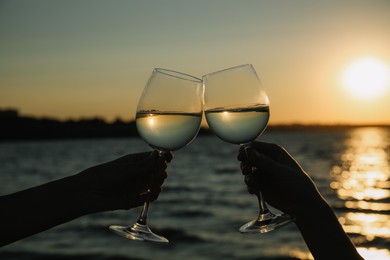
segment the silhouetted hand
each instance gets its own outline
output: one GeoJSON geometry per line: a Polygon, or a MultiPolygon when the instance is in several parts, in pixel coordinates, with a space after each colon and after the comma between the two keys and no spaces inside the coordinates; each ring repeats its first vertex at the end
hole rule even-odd
{"type": "Polygon", "coordinates": [[[156,200],[161,190],[161,186],[167,177],[166,166],[173,158],[172,153],[169,152],[160,157],[156,151],[153,152],[146,152],[127,155],[115,160],[89,168],[74,176],[75,182],[79,185],[81,192],[81,199],[87,212],[91,213],[95,212],[120,209],[128,209],[142,205],[147,200],[152,201],[156,200]]]}
{"type": "Polygon", "coordinates": [[[304,171],[301,167],[285,149],[275,144],[260,142],[254,142],[252,146],[245,151],[244,148],[240,148],[238,158],[241,162],[241,167],[249,193],[255,193],[260,189],[266,202],[286,213],[296,217],[295,223],[300,231],[307,245],[315,259],[356,259],[361,260],[362,258],[340,224],[332,209],[321,195],[312,180],[304,171]],[[252,172],[254,166],[256,170],[252,172]]]}
{"type": "Polygon", "coordinates": [[[246,152],[242,146],[239,151],[238,158],[241,162],[241,166],[242,172],[245,176],[245,180],[249,193],[255,193],[260,189],[266,202],[274,207],[290,215],[297,216],[316,206],[324,200],[309,176],[304,171],[301,167],[285,149],[275,144],[260,142],[254,142],[252,146],[246,152]],[[256,171],[252,173],[252,167],[256,167],[256,171]]]}
{"type": "Polygon", "coordinates": [[[157,152],[145,152],[127,155],[115,160],[89,168],[75,175],[70,176],[17,192],[0,197],[0,207],[2,211],[0,215],[0,246],[5,245],[64,223],[87,214],[103,211],[122,209],[127,209],[142,205],[145,200],[153,201],[157,198],[161,190],[161,185],[167,177],[166,167],[173,157],[171,153],[166,153],[160,157],[157,152]],[[24,217],[28,215],[28,222],[24,217]]]}

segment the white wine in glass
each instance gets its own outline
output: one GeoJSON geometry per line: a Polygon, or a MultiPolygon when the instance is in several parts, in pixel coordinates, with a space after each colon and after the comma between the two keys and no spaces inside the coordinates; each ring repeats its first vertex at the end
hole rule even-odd
{"type": "MultiPolygon", "coordinates": [[[[267,95],[252,65],[246,64],[208,74],[202,77],[205,88],[205,100],[204,109],[206,119],[209,126],[216,135],[223,140],[230,143],[242,145],[245,149],[249,148],[254,140],[263,133],[268,123],[270,115],[269,100],[267,95]]],[[[257,218],[242,226],[239,230],[243,233],[264,233],[286,225],[294,220],[292,217],[286,214],[274,214],[268,208],[262,197],[261,191],[257,195],[259,206],[259,214],[257,218]]]]}
{"type": "MultiPolygon", "coordinates": [[[[150,147],[158,151],[161,157],[165,152],[179,149],[190,143],[196,136],[200,128],[203,111],[203,85],[202,80],[190,75],[166,69],[155,68],[145,87],[137,108],[136,117],[136,123],[137,129],[140,135],[150,147]]],[[[110,230],[120,235],[130,239],[137,240],[159,242],[170,242],[164,237],[156,234],[151,231],[147,224],[147,215],[149,207],[149,203],[147,200],[136,223],[130,226],[125,226],[111,225],[110,230]]]]}

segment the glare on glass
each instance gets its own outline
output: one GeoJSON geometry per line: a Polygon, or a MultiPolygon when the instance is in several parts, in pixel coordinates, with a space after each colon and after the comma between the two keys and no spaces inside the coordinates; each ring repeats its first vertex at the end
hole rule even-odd
{"type": "MultiPolygon", "coordinates": [[[[137,129],[140,135],[148,145],[158,151],[161,157],[165,152],[179,149],[190,143],[195,137],[199,131],[202,119],[203,109],[203,87],[202,80],[187,74],[165,69],[155,68],[145,87],[142,95],[139,101],[136,113],[136,123],[137,129]]],[[[147,224],[147,214],[150,202],[146,201],[139,217],[136,223],[130,226],[125,226],[111,225],[110,230],[120,235],[130,239],[136,240],[160,242],[170,242],[164,237],[156,234],[151,231],[147,224]]]]}
{"type": "MultiPolygon", "coordinates": [[[[202,77],[205,88],[205,98],[204,110],[206,119],[209,126],[218,137],[227,142],[241,145],[248,149],[256,138],[262,134],[268,123],[270,115],[269,100],[267,95],[253,67],[249,64],[246,64],[208,74],[202,77]]],[[[264,233],[283,226],[293,221],[293,218],[285,214],[275,214],[270,211],[263,200],[261,192],[257,194],[259,205],[259,214],[257,218],[242,226],[239,230],[243,233],[264,233]]]]}

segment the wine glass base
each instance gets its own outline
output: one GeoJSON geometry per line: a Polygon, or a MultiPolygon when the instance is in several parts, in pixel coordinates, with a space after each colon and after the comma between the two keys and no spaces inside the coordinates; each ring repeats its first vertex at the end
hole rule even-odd
{"type": "Polygon", "coordinates": [[[258,218],[245,224],[239,228],[240,233],[252,234],[265,233],[282,227],[294,221],[295,219],[289,215],[286,214],[276,215],[270,212],[260,214],[258,218]]]}
{"type": "Polygon", "coordinates": [[[135,223],[135,224],[131,226],[127,226],[113,225],[109,226],[109,229],[113,232],[119,235],[129,239],[141,241],[148,241],[165,243],[169,243],[169,240],[162,236],[160,236],[152,232],[148,226],[143,224],[135,223]]]}

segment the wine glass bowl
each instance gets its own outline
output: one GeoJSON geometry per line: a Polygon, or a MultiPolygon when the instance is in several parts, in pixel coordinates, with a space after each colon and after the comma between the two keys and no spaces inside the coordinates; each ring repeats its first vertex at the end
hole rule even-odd
{"type": "MultiPolygon", "coordinates": [[[[203,83],[205,87],[204,104],[204,111],[207,122],[212,131],[220,138],[227,142],[242,145],[247,150],[253,141],[264,132],[268,123],[270,116],[269,100],[267,95],[256,72],[251,64],[242,65],[211,73],[203,76],[203,83]]],[[[273,214],[267,207],[262,197],[261,191],[257,195],[259,206],[259,215],[255,220],[251,221],[244,225],[238,230],[243,233],[264,233],[283,226],[291,222],[294,219],[285,214],[273,214]]],[[[253,171],[258,170],[253,167],[253,171]]]]}
{"type": "Polygon", "coordinates": [[[197,134],[202,118],[202,113],[189,113],[175,112],[147,111],[142,111],[142,110],[136,113],[136,124],[138,132],[143,139],[153,148],[162,151],[169,150],[173,151],[181,148],[191,142],[197,134]]]}
{"type": "Polygon", "coordinates": [[[224,141],[235,144],[246,144],[256,139],[265,129],[269,119],[269,107],[266,103],[262,105],[256,105],[240,108],[235,107],[231,108],[227,107],[222,108],[210,109],[205,112],[205,115],[210,128],[224,141]]]}
{"type": "MultiPolygon", "coordinates": [[[[139,134],[149,146],[158,151],[161,157],[165,152],[179,149],[190,143],[195,137],[199,131],[202,119],[203,109],[203,85],[202,80],[190,75],[170,70],[160,68],[156,68],[148,80],[138,104],[136,114],[136,126],[139,134]]],[[[149,207],[149,201],[146,201],[139,217],[136,223],[130,226],[111,225],[110,230],[124,237],[135,240],[159,242],[170,242],[164,237],[156,234],[152,232],[147,223],[147,215],[149,207]]]]}

